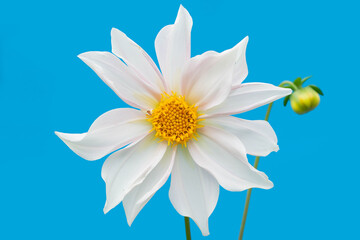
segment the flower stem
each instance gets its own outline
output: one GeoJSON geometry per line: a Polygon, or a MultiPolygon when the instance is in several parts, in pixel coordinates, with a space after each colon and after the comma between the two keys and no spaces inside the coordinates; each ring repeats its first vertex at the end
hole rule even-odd
{"type": "Polygon", "coordinates": [[[186,238],[187,240],[191,240],[190,224],[189,217],[184,217],[185,223],[186,238]]]}
{"type": "MultiPolygon", "coordinates": [[[[248,211],[251,195],[252,189],[250,188],[247,192],[247,193],[244,210],[242,220],[240,232],[239,237],[238,239],[241,240],[243,239],[243,237],[245,226],[248,211]]],[[[268,121],[269,117],[272,107],[273,103],[270,103],[267,110],[265,117],[265,121],[268,121]]],[[[254,166],[255,169],[257,169],[259,162],[260,157],[258,155],[255,159],[254,166]]]]}

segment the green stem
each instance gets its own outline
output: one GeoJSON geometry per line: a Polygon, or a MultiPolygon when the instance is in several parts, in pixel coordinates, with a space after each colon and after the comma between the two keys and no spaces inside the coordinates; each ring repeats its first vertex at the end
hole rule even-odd
{"type": "Polygon", "coordinates": [[[288,84],[294,92],[296,90],[299,88],[292,82],[290,81],[284,81],[278,86],[280,87],[284,87],[284,85],[288,84]]]}
{"type": "Polygon", "coordinates": [[[184,217],[185,223],[186,238],[187,240],[191,240],[190,224],[189,217],[184,217]]]}
{"type": "Polygon", "coordinates": [[[265,119],[263,120],[268,121],[269,117],[273,104],[273,102],[269,104],[265,117],[265,119]]]}
{"type": "MultiPolygon", "coordinates": [[[[243,239],[243,237],[245,226],[248,211],[251,195],[252,189],[250,188],[247,192],[247,193],[244,210],[242,219],[240,232],[239,237],[238,239],[241,240],[243,239]]],[[[268,121],[269,117],[272,107],[273,103],[270,103],[267,110],[265,117],[265,121],[268,121]]],[[[260,157],[258,155],[255,159],[254,166],[255,169],[257,169],[259,162],[260,157]]]]}

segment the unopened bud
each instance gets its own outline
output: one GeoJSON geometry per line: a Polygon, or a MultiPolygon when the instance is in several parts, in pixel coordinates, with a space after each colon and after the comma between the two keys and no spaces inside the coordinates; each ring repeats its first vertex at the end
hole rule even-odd
{"type": "Polygon", "coordinates": [[[293,90],[292,94],[287,96],[284,100],[284,105],[285,107],[290,99],[292,109],[298,114],[304,114],[314,109],[318,106],[320,102],[320,98],[319,94],[323,95],[322,91],[318,87],[314,85],[310,85],[305,87],[301,87],[303,83],[311,77],[307,77],[303,79],[298,78],[293,81],[295,82],[285,81],[279,85],[282,87],[289,88],[293,90]]]}
{"type": "Polygon", "coordinates": [[[320,101],[320,97],[318,93],[311,88],[311,87],[307,86],[307,87],[297,90],[290,96],[290,100],[291,106],[294,111],[299,114],[303,114],[308,112],[316,108],[318,105],[320,101]]]}

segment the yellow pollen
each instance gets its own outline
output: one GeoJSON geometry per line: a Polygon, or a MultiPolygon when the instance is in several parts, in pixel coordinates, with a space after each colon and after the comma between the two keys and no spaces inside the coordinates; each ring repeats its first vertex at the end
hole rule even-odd
{"type": "Polygon", "coordinates": [[[157,107],[150,112],[149,110],[147,113],[148,120],[152,123],[153,127],[152,131],[156,131],[155,137],[160,138],[160,142],[163,141],[167,141],[169,145],[172,144],[181,144],[186,147],[186,142],[193,138],[196,140],[196,129],[203,126],[198,124],[203,119],[198,119],[199,115],[197,112],[197,107],[191,106],[185,101],[185,97],[178,95],[175,93],[170,94],[164,93],[160,102],[157,107]]]}

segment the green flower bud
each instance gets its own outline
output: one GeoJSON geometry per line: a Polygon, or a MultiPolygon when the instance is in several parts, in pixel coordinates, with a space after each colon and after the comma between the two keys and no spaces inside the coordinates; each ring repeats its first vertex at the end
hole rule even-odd
{"type": "Polygon", "coordinates": [[[314,109],[318,106],[320,102],[320,98],[319,94],[323,95],[322,91],[318,87],[314,85],[310,85],[302,88],[303,83],[309,79],[310,77],[303,78],[305,79],[297,78],[293,82],[289,81],[285,81],[280,84],[281,87],[293,89],[293,93],[284,99],[284,105],[285,107],[290,99],[292,109],[298,114],[304,114],[314,109]]]}
{"type": "Polygon", "coordinates": [[[309,86],[307,86],[307,87],[296,90],[295,92],[291,94],[290,99],[291,106],[294,111],[295,112],[299,114],[304,114],[314,109],[319,105],[320,101],[320,97],[318,93],[309,86]]]}

